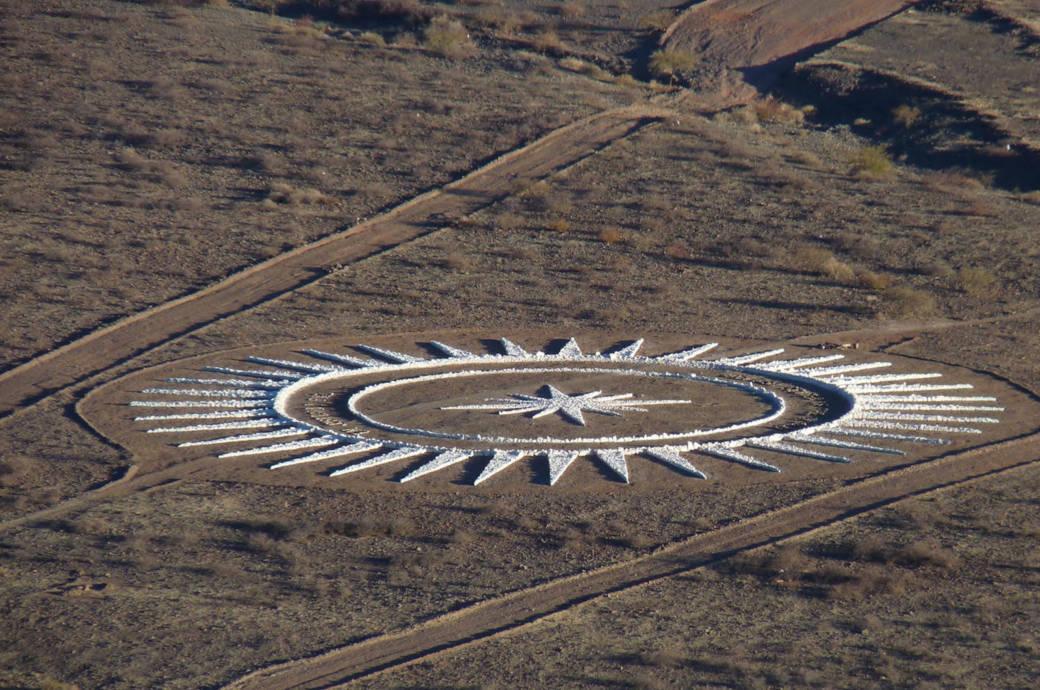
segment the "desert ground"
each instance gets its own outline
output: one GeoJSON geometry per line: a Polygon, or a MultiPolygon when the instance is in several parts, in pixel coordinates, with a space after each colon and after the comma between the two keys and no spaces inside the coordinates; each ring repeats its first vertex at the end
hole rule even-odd
{"type": "Polygon", "coordinates": [[[1040,242],[1040,5],[1032,0],[721,0],[676,4],[645,0],[154,0],[0,0],[0,305],[0,688],[1035,688],[1040,680],[1040,242]]]}

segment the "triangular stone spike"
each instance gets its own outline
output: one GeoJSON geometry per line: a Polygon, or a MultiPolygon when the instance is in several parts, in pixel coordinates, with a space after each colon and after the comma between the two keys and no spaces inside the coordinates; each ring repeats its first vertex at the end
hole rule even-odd
{"type": "Polygon", "coordinates": [[[707,479],[706,474],[699,470],[676,451],[671,449],[647,449],[646,454],[696,478],[703,479],[707,479]]]}
{"type": "Polygon", "coordinates": [[[677,352],[659,356],[655,359],[668,362],[672,361],[677,362],[684,362],[695,358],[717,347],[719,343],[709,343],[677,352]]]}
{"type": "Polygon", "coordinates": [[[225,397],[237,399],[265,399],[273,397],[272,392],[265,390],[243,389],[191,389],[169,388],[146,388],[141,391],[142,394],[157,395],[182,395],[192,397],[214,398],[225,397]]]}
{"type": "Polygon", "coordinates": [[[478,477],[474,480],[473,484],[477,485],[485,481],[491,477],[507,468],[529,454],[522,451],[503,451],[497,450],[482,471],[478,477]]]}
{"type": "Polygon", "coordinates": [[[847,427],[905,430],[910,431],[923,431],[943,433],[957,433],[982,434],[982,430],[971,427],[954,427],[943,425],[936,425],[917,423],[892,422],[875,420],[852,419],[841,421],[847,427]]]}
{"type": "Polygon", "coordinates": [[[159,415],[147,415],[134,417],[134,421],[152,421],[175,420],[204,419],[231,419],[235,418],[240,419],[267,418],[268,415],[266,410],[256,408],[248,409],[224,410],[207,412],[183,413],[159,415]]]}
{"type": "Polygon", "coordinates": [[[283,368],[313,374],[341,371],[342,367],[327,365],[305,363],[292,360],[275,359],[253,356],[248,356],[247,360],[254,363],[283,368]]]}
{"type": "Polygon", "coordinates": [[[846,464],[850,462],[848,457],[818,452],[779,442],[763,441],[748,441],[746,447],[756,448],[784,454],[804,457],[842,464],[846,464]]]}
{"type": "Polygon", "coordinates": [[[437,341],[431,341],[430,345],[442,353],[449,357],[458,358],[468,358],[475,357],[474,353],[437,341]]]}
{"type": "Polygon", "coordinates": [[[869,384],[912,380],[931,379],[942,377],[941,373],[934,372],[932,373],[890,374],[859,376],[840,376],[829,380],[829,383],[838,384],[844,384],[848,383],[859,384],[869,384]]]}
{"type": "Polygon", "coordinates": [[[334,477],[405,459],[429,452],[428,449],[417,447],[404,447],[395,449],[386,453],[367,459],[357,464],[348,466],[334,471],[329,474],[330,477],[334,477]]]}
{"type": "Polygon", "coordinates": [[[991,417],[975,417],[929,414],[905,413],[889,410],[877,410],[861,412],[861,418],[866,419],[897,421],[951,422],[978,423],[994,424],[999,423],[999,419],[991,417]]]}
{"type": "Polygon", "coordinates": [[[572,358],[581,357],[583,353],[574,338],[570,338],[560,349],[557,353],[557,356],[567,358],[572,358]]]}
{"type": "Polygon", "coordinates": [[[208,399],[204,400],[176,401],[133,401],[129,403],[129,407],[164,408],[224,408],[247,409],[261,409],[270,407],[270,401],[265,399],[208,399]]]}
{"type": "Polygon", "coordinates": [[[905,452],[900,450],[886,447],[828,438],[814,435],[815,436],[800,436],[790,439],[801,443],[810,444],[854,450],[878,453],[892,455],[905,455],[905,452]]]}
{"type": "Polygon", "coordinates": [[[365,441],[361,441],[348,445],[308,454],[304,456],[281,462],[271,465],[269,469],[277,469],[289,466],[319,461],[351,454],[362,453],[380,448],[383,444],[365,441]]]}
{"type": "Polygon", "coordinates": [[[409,363],[423,361],[419,357],[387,349],[366,345],[357,345],[356,348],[381,359],[394,363],[409,363]]]}
{"type": "Polygon", "coordinates": [[[275,431],[270,431],[246,434],[235,435],[213,439],[190,441],[179,443],[177,447],[185,447],[228,444],[245,442],[260,441],[265,441],[271,439],[303,435],[311,432],[307,430],[294,427],[293,428],[279,429],[275,431]]]}
{"type": "Polygon", "coordinates": [[[333,353],[312,349],[303,349],[301,352],[315,358],[321,359],[356,368],[365,368],[375,366],[377,363],[371,360],[363,359],[337,353],[333,353]]]}
{"type": "Polygon", "coordinates": [[[301,449],[333,445],[339,443],[340,439],[329,436],[322,436],[317,438],[305,439],[278,444],[249,449],[244,449],[236,451],[228,451],[217,456],[220,458],[225,458],[265,454],[284,452],[301,449]]]}
{"type": "Polygon", "coordinates": [[[858,395],[863,394],[908,393],[947,390],[967,390],[973,388],[972,384],[905,384],[859,385],[850,384],[842,387],[858,395]]]}
{"type": "Polygon", "coordinates": [[[625,455],[622,451],[614,449],[600,449],[593,452],[595,456],[623,480],[624,483],[630,483],[629,471],[625,455]]]}
{"type": "Polygon", "coordinates": [[[547,456],[549,468],[549,482],[550,486],[554,485],[578,456],[578,452],[568,451],[555,451],[548,451],[547,456]]]}
{"type": "Polygon", "coordinates": [[[780,468],[752,457],[729,448],[717,447],[711,448],[697,448],[698,451],[704,453],[720,458],[748,466],[757,469],[780,473],[780,468]]]}
{"type": "Polygon", "coordinates": [[[428,462],[422,465],[400,479],[401,483],[407,482],[433,472],[463,461],[475,455],[473,451],[449,450],[440,453],[428,462]]]}
{"type": "Polygon", "coordinates": [[[785,349],[781,348],[772,350],[756,352],[738,356],[722,358],[713,361],[719,364],[738,366],[751,363],[760,360],[769,358],[783,353],[785,349]]]}
{"type": "Polygon", "coordinates": [[[508,339],[506,338],[501,338],[500,342],[506,355],[522,357],[530,354],[525,350],[508,339]]]}
{"type": "Polygon", "coordinates": [[[611,360],[635,358],[638,352],[644,343],[644,339],[641,338],[624,347],[612,352],[608,355],[611,360]]]}

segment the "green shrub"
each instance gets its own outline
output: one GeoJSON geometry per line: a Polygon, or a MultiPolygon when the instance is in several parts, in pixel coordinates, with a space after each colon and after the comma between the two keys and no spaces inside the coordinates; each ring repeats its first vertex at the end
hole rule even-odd
{"type": "Polygon", "coordinates": [[[697,60],[695,56],[689,53],[667,48],[654,52],[651,56],[649,66],[653,75],[659,78],[667,77],[672,81],[680,74],[691,70],[696,66],[697,60]]]}
{"type": "Polygon", "coordinates": [[[879,179],[891,176],[895,169],[887,150],[882,146],[864,146],[851,156],[849,162],[853,172],[860,177],[870,179],[879,179]]]}
{"type": "Polygon", "coordinates": [[[433,19],[424,31],[424,46],[433,52],[452,59],[459,59],[471,56],[476,52],[476,48],[464,26],[460,22],[442,15],[433,19]]]}

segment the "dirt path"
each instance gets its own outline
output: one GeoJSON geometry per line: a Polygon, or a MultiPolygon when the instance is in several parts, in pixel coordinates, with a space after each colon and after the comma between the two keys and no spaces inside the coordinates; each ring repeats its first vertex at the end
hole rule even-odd
{"type": "Polygon", "coordinates": [[[660,39],[660,46],[695,54],[704,68],[721,67],[744,72],[746,78],[756,85],[769,80],[775,73],[806,53],[838,40],[901,11],[913,3],[909,0],[706,0],[690,7],[673,22],[660,39]]]}
{"type": "Polygon", "coordinates": [[[503,156],[447,186],[422,195],[382,215],[324,239],[270,259],[200,291],[130,317],[0,374],[0,418],[8,416],[76,383],[203,326],[302,287],[347,264],[420,237],[481,208],[550,173],[570,165],[659,119],[659,115],[649,108],[626,108],[604,112],[557,130],[531,144],[503,156]]]}
{"type": "Polygon", "coordinates": [[[406,631],[379,636],[317,656],[256,671],[226,686],[227,690],[281,690],[293,688],[326,688],[459,649],[470,644],[500,635],[603,595],[679,574],[757,547],[806,534],[881,507],[901,499],[1036,463],[1040,456],[1040,432],[1019,438],[961,452],[862,480],[834,492],[677,543],[646,556],[495,598],[436,618],[406,631]]]}

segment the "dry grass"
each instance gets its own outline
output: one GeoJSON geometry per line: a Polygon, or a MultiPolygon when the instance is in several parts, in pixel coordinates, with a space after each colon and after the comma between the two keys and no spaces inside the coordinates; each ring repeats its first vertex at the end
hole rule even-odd
{"type": "Polygon", "coordinates": [[[919,107],[902,104],[893,109],[891,115],[893,122],[903,128],[910,128],[919,122],[923,114],[919,107]]]}
{"type": "Polygon", "coordinates": [[[825,276],[837,282],[848,283],[853,281],[856,276],[854,269],[846,263],[840,260],[829,250],[811,245],[802,245],[794,249],[792,260],[795,267],[801,270],[825,276]]]}
{"type": "Polygon", "coordinates": [[[886,149],[882,146],[864,146],[852,154],[849,158],[849,164],[851,172],[862,179],[877,180],[889,178],[895,174],[895,167],[886,149]]]}
{"type": "Polygon", "coordinates": [[[789,104],[770,96],[766,98],[757,100],[752,104],[751,108],[756,120],[760,122],[771,123],[793,124],[798,125],[803,124],[805,120],[805,113],[789,104]]]}
{"type": "Polygon", "coordinates": [[[318,190],[311,188],[300,188],[284,183],[273,183],[264,202],[274,205],[280,205],[296,207],[303,206],[330,205],[335,203],[334,199],[318,190]]]}
{"type": "Polygon", "coordinates": [[[890,318],[903,318],[922,317],[934,315],[938,309],[934,296],[927,292],[903,285],[897,285],[884,290],[881,294],[881,315],[890,318]]]}
{"type": "Polygon", "coordinates": [[[972,296],[984,296],[993,294],[996,290],[998,282],[997,277],[989,270],[979,267],[962,267],[956,274],[956,286],[965,293],[972,296]]]}
{"type": "Polygon", "coordinates": [[[477,49],[465,27],[458,20],[454,20],[442,15],[434,18],[424,30],[423,35],[423,45],[429,50],[441,56],[456,60],[471,57],[476,54],[477,49]]]}
{"type": "Polygon", "coordinates": [[[675,20],[676,16],[674,11],[666,9],[662,9],[647,14],[641,17],[639,23],[640,28],[656,31],[664,31],[675,20]]]}
{"type": "Polygon", "coordinates": [[[697,65],[697,58],[693,54],[674,49],[665,48],[655,52],[650,56],[649,67],[651,72],[655,77],[662,78],[668,77],[669,81],[673,81],[683,73],[691,70],[697,65]]]}
{"type": "Polygon", "coordinates": [[[605,244],[610,245],[620,244],[625,241],[626,235],[622,229],[614,227],[610,227],[601,229],[598,234],[598,239],[605,244]]]}

